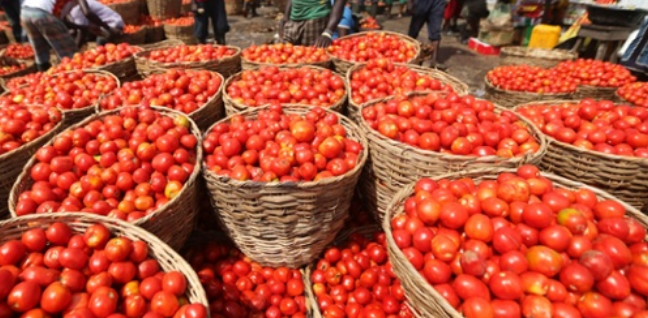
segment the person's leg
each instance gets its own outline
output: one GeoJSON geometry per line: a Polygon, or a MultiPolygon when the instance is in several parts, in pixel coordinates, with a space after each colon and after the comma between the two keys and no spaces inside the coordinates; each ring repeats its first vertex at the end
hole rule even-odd
{"type": "MultiPolygon", "coordinates": [[[[441,35],[441,26],[445,9],[446,4],[446,0],[433,0],[433,6],[428,14],[428,18],[427,22],[428,26],[428,39],[430,40],[430,44],[433,50],[432,54],[431,59],[432,66],[437,66],[438,64],[437,58],[440,45],[441,35]]],[[[442,69],[444,67],[439,65],[442,69]]]]}
{"type": "MultiPolygon", "coordinates": [[[[210,12],[215,39],[218,44],[222,45],[226,45],[226,39],[225,35],[230,29],[227,19],[227,15],[225,7],[224,0],[216,0],[211,3],[209,12],[210,12]]],[[[251,1],[257,1],[253,0],[251,1]]]]}
{"type": "Polygon", "coordinates": [[[22,43],[26,40],[25,38],[26,36],[22,29],[20,21],[20,0],[5,0],[0,2],[0,7],[3,10],[11,28],[12,28],[12,33],[16,42],[22,43]]]}
{"type": "Polygon", "coordinates": [[[204,3],[200,2],[200,3],[197,2],[198,7],[198,11],[194,12],[194,19],[195,23],[194,28],[194,35],[198,40],[198,42],[203,44],[207,42],[206,41],[208,34],[209,18],[209,14],[205,7],[204,3]],[[202,12],[199,10],[202,9],[202,12]]]}
{"type": "Polygon", "coordinates": [[[35,20],[41,18],[44,11],[33,9],[26,9],[21,12],[21,23],[28,37],[29,42],[34,50],[36,65],[39,71],[45,71],[51,67],[50,62],[50,47],[37,25],[35,24],[35,20]]]}
{"type": "Polygon", "coordinates": [[[308,46],[313,46],[324,31],[328,23],[328,17],[318,19],[305,21],[303,23],[303,28],[301,40],[301,45],[308,46]]]}

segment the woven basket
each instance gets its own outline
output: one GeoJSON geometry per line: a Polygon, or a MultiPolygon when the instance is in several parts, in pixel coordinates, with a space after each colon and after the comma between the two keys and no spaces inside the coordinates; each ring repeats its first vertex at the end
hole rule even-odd
{"type": "MultiPolygon", "coordinates": [[[[596,187],[613,195],[633,206],[640,209],[648,200],[648,159],[621,156],[592,151],[561,142],[549,136],[545,136],[547,143],[547,151],[541,162],[541,166],[544,171],[548,171],[572,180],[577,180],[583,183],[596,187]]],[[[536,103],[531,103],[524,105],[519,105],[516,109],[530,104],[537,105],[555,105],[565,103],[578,103],[578,100],[555,100],[536,103]]]]}
{"type": "Polygon", "coordinates": [[[147,31],[146,36],[146,43],[151,44],[155,44],[161,41],[165,41],[165,34],[163,25],[155,26],[150,25],[146,27],[147,31]]]}
{"type": "MultiPolygon", "coordinates": [[[[416,40],[412,38],[402,34],[394,32],[386,31],[373,31],[369,32],[361,32],[345,36],[340,38],[339,40],[355,37],[360,37],[370,33],[377,33],[390,35],[399,37],[402,40],[414,46],[416,53],[416,55],[406,64],[410,64],[417,60],[421,52],[421,48],[420,43],[416,40]]],[[[354,65],[360,62],[354,62],[341,59],[334,56],[326,51],[333,63],[334,69],[337,72],[341,74],[346,74],[349,69],[354,65]]]]}
{"type": "Polygon", "coordinates": [[[578,100],[589,98],[600,100],[616,100],[616,92],[618,88],[606,87],[601,87],[585,85],[579,85],[576,91],[573,96],[573,99],[578,100]]]}
{"type": "Polygon", "coordinates": [[[513,108],[518,105],[538,101],[565,99],[572,99],[575,93],[537,93],[506,90],[495,87],[485,76],[484,81],[486,94],[485,98],[497,104],[507,108],[513,108]]]}
{"type": "MultiPolygon", "coordinates": [[[[247,181],[243,182],[217,175],[203,166],[203,173],[210,196],[212,205],[223,228],[244,254],[265,266],[279,266],[300,267],[313,261],[334,238],[343,225],[348,213],[355,187],[367,157],[367,150],[361,153],[357,167],[341,176],[310,182],[277,182],[271,183],[247,181]]],[[[348,136],[360,142],[366,150],[367,141],[357,127],[347,118],[340,116],[340,123],[346,127],[348,136]]],[[[289,113],[305,114],[309,108],[302,106],[286,105],[283,110],[289,113]]],[[[242,115],[247,118],[255,118],[259,111],[268,107],[264,107],[246,111],[242,115]]],[[[220,122],[228,122],[232,117],[228,117],[220,122]]]]}
{"type": "MultiPolygon", "coordinates": [[[[438,80],[443,84],[450,86],[459,95],[465,95],[469,93],[469,86],[458,79],[444,72],[434,69],[426,68],[409,64],[395,63],[395,67],[404,66],[415,71],[415,72],[438,80]]],[[[362,106],[354,102],[351,90],[351,81],[353,73],[364,68],[365,64],[358,64],[351,67],[346,73],[347,95],[349,96],[348,105],[348,113],[350,118],[357,122],[358,122],[360,116],[359,111],[362,106]]],[[[375,101],[369,101],[365,103],[371,103],[375,101]]]]}
{"type": "MultiPolygon", "coordinates": [[[[413,192],[414,184],[410,184],[401,190],[390,203],[383,226],[386,235],[389,257],[392,263],[394,273],[400,280],[409,303],[420,312],[419,317],[457,318],[464,317],[445,301],[445,300],[415,269],[397,246],[393,238],[390,221],[394,217],[404,213],[404,202],[413,192]]],[[[514,170],[491,168],[489,169],[481,169],[438,176],[433,179],[458,179],[468,177],[480,180],[491,180],[496,178],[499,173],[506,172],[515,172],[514,170]]],[[[556,187],[571,189],[587,188],[595,193],[601,199],[610,199],[618,201],[618,199],[603,191],[548,173],[542,173],[542,175],[552,181],[556,187]]],[[[648,226],[648,218],[639,211],[623,202],[619,201],[627,210],[627,215],[639,221],[644,227],[648,226]]]]}
{"type": "Polygon", "coordinates": [[[122,17],[124,24],[128,24],[133,25],[138,24],[140,16],[140,0],[132,0],[128,1],[108,4],[107,6],[117,13],[122,17]]]}
{"type": "MultiPolygon", "coordinates": [[[[175,249],[181,248],[193,229],[195,217],[197,213],[197,203],[196,182],[202,160],[202,147],[197,145],[196,160],[194,170],[178,195],[161,208],[150,214],[132,223],[150,232],[175,249]]],[[[30,188],[34,181],[29,176],[31,168],[36,162],[36,158],[32,157],[27,163],[24,169],[13,186],[9,198],[9,209],[12,217],[16,217],[15,208],[20,194],[30,188]]],[[[74,129],[79,128],[97,119],[118,113],[118,109],[97,114],[67,129],[74,129]]],[[[156,107],[151,107],[159,112],[170,117],[185,117],[185,115],[178,112],[156,107]]],[[[201,145],[200,131],[193,121],[189,120],[191,124],[191,131],[198,141],[198,145],[201,145]]]]}
{"type": "Polygon", "coordinates": [[[166,38],[172,39],[181,38],[189,38],[194,36],[194,24],[188,25],[172,25],[174,24],[163,23],[163,27],[165,34],[166,38]]]}
{"type": "Polygon", "coordinates": [[[88,69],[89,70],[96,70],[108,72],[120,79],[125,79],[130,77],[137,73],[137,70],[135,66],[135,61],[133,56],[131,56],[126,58],[119,61],[101,66],[96,68],[88,69]]]}
{"type": "Polygon", "coordinates": [[[532,48],[509,46],[501,49],[500,54],[500,65],[522,65],[537,66],[543,68],[551,68],[556,66],[563,61],[574,60],[578,57],[577,53],[566,50],[556,49],[550,49],[532,48]]]}
{"type": "Polygon", "coordinates": [[[125,33],[116,41],[118,42],[127,43],[133,45],[138,45],[145,44],[146,42],[147,29],[146,27],[142,27],[141,29],[133,33],[125,33]]]}
{"type": "MultiPolygon", "coordinates": [[[[142,52],[171,47],[183,45],[182,41],[175,39],[168,39],[163,41],[155,43],[150,44],[146,44],[141,46],[143,50],[142,52]]],[[[143,78],[147,77],[150,74],[157,69],[148,65],[153,62],[147,59],[140,58],[136,55],[134,58],[137,71],[143,78]],[[151,69],[150,72],[144,73],[143,70],[148,70],[151,69]]],[[[162,28],[162,33],[165,31],[162,28]]]]}
{"type": "Polygon", "coordinates": [[[87,213],[55,213],[51,214],[44,214],[32,215],[0,222],[0,230],[3,234],[2,241],[19,240],[25,230],[35,227],[45,228],[54,223],[59,222],[67,224],[76,234],[83,234],[87,228],[94,224],[100,223],[107,227],[113,234],[125,237],[130,239],[147,243],[149,252],[148,256],[154,258],[159,264],[161,269],[166,272],[178,271],[184,275],[187,282],[185,295],[189,303],[203,304],[209,309],[209,303],[204,290],[196,273],[186,261],[157,237],[142,229],[120,220],[87,213]]]}
{"type": "Polygon", "coordinates": [[[34,61],[32,60],[19,60],[21,61],[16,60],[17,62],[21,64],[25,64],[25,68],[17,71],[15,72],[5,74],[0,76],[0,78],[3,82],[12,78],[19,77],[29,74],[37,72],[37,69],[34,61]]]}
{"type": "Polygon", "coordinates": [[[240,71],[240,57],[241,49],[233,46],[226,46],[236,51],[234,55],[220,59],[200,62],[188,62],[166,63],[162,63],[150,60],[147,58],[151,51],[156,49],[147,49],[135,54],[135,59],[138,60],[137,65],[139,73],[145,77],[152,73],[153,71],[161,69],[179,68],[186,69],[203,69],[218,72],[226,78],[240,71]]]}
{"type": "MultiPolygon", "coordinates": [[[[223,100],[225,107],[226,115],[229,116],[248,110],[253,109],[258,107],[253,107],[247,106],[236,101],[231,98],[227,93],[227,89],[232,83],[240,78],[242,73],[237,73],[226,80],[223,86],[223,100]]],[[[332,105],[324,108],[340,113],[343,113],[346,103],[348,94],[345,89],[345,95],[337,102],[332,105]]],[[[322,70],[326,70],[324,68],[313,66],[307,66],[310,68],[322,70]]],[[[281,67],[280,70],[284,70],[290,67],[281,67]]]]}
{"type": "Polygon", "coordinates": [[[241,56],[241,62],[242,70],[249,70],[259,68],[261,67],[274,66],[285,68],[298,68],[304,66],[312,66],[319,67],[327,69],[330,69],[331,64],[330,60],[311,63],[284,64],[263,63],[259,62],[254,62],[247,59],[241,56]]]}
{"type": "Polygon", "coordinates": [[[146,0],[148,11],[150,16],[156,19],[163,20],[178,17],[180,14],[182,4],[182,0],[146,0]]]}

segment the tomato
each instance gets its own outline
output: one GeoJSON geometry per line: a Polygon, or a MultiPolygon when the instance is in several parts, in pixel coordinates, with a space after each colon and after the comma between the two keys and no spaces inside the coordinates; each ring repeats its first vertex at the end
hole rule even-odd
{"type": "Polygon", "coordinates": [[[523,289],[521,280],[518,275],[512,272],[500,272],[492,277],[489,282],[489,286],[495,297],[504,300],[516,300],[521,298],[523,294],[523,289]]]}
{"type": "Polygon", "coordinates": [[[33,282],[21,282],[14,286],[9,293],[7,299],[7,303],[13,311],[20,312],[26,312],[35,307],[39,303],[41,295],[41,290],[39,286],[33,282]]]}
{"type": "Polygon", "coordinates": [[[118,300],[118,295],[116,291],[109,287],[104,286],[100,287],[91,294],[88,304],[88,307],[93,314],[97,317],[107,317],[111,314],[114,313],[117,308],[118,300]]]}
{"type": "Polygon", "coordinates": [[[40,300],[40,304],[41,308],[47,312],[52,314],[60,312],[68,306],[72,299],[72,294],[66,286],[59,282],[55,282],[47,287],[43,292],[40,300]]]}
{"type": "Polygon", "coordinates": [[[578,263],[574,262],[565,266],[560,273],[560,280],[570,291],[582,293],[589,291],[593,287],[594,283],[594,275],[590,272],[588,268],[578,263]]]}
{"type": "Polygon", "coordinates": [[[465,300],[474,297],[490,300],[490,293],[487,286],[483,282],[472,276],[463,274],[456,277],[452,285],[456,292],[460,298],[465,300]]]}
{"type": "Polygon", "coordinates": [[[176,312],[179,307],[179,303],[177,297],[170,293],[165,291],[160,291],[155,294],[151,300],[151,310],[157,313],[166,317],[172,316],[176,312]]]}
{"type": "Polygon", "coordinates": [[[461,308],[464,315],[468,318],[484,317],[487,318],[491,317],[495,317],[495,314],[493,308],[488,300],[482,298],[474,297],[468,299],[464,301],[461,308]]]}
{"type": "Polygon", "coordinates": [[[613,309],[611,301],[607,298],[595,292],[588,292],[583,295],[578,301],[577,308],[585,318],[611,317],[613,309]]]}

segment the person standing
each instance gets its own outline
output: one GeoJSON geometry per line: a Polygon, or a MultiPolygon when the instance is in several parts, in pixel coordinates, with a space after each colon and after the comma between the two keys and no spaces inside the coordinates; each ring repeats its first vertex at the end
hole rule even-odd
{"type": "Polygon", "coordinates": [[[446,0],[409,0],[408,5],[412,14],[409,27],[408,36],[416,39],[424,25],[427,23],[428,37],[432,53],[430,61],[432,67],[444,69],[445,67],[437,62],[437,58],[440,45],[441,35],[441,25],[443,21],[446,4],[446,0]]]}
{"type": "Polygon", "coordinates": [[[216,43],[222,45],[226,45],[226,34],[231,29],[227,21],[227,15],[224,0],[194,0],[195,9],[194,11],[195,27],[194,34],[200,43],[205,44],[208,36],[208,31],[210,19],[212,24],[216,43]]]}
{"type": "Polygon", "coordinates": [[[332,42],[333,34],[339,24],[343,14],[346,3],[346,0],[338,0],[332,5],[330,0],[288,0],[285,13],[284,18],[280,23],[280,34],[284,42],[291,43],[295,45],[314,46],[324,48],[329,46],[332,42]]]}
{"type": "Polygon", "coordinates": [[[27,41],[27,37],[22,28],[20,21],[20,14],[21,0],[0,0],[0,8],[3,10],[11,28],[13,36],[16,42],[22,43],[27,41]]]}
{"type": "Polygon", "coordinates": [[[399,11],[398,18],[400,18],[404,16],[406,12],[407,6],[407,0],[386,0],[386,5],[385,14],[387,18],[391,18],[391,14],[394,1],[398,1],[399,5],[399,11]]]}

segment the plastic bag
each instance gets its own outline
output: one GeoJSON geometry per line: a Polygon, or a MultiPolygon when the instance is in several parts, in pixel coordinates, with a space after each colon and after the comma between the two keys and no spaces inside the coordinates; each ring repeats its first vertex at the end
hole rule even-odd
{"type": "Polygon", "coordinates": [[[511,26],[512,22],[512,6],[508,4],[502,3],[497,3],[494,8],[490,13],[487,19],[489,25],[493,28],[502,28],[511,26]]]}

